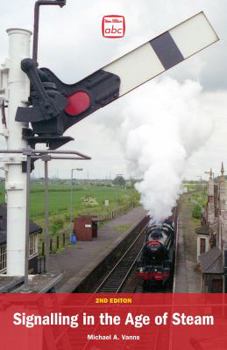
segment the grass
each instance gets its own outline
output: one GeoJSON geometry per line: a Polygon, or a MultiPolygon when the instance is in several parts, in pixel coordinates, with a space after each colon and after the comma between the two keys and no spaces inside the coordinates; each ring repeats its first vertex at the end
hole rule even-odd
{"type": "Polygon", "coordinates": [[[192,191],[194,192],[184,194],[181,198],[182,203],[189,209],[190,207],[191,217],[191,223],[196,227],[200,226],[202,211],[205,207],[207,203],[207,191],[205,191],[205,188],[201,189],[202,188],[197,188],[197,191],[192,191]]]}
{"type": "MultiPolygon", "coordinates": [[[[73,217],[80,215],[78,214],[97,215],[104,215],[119,207],[128,206],[131,204],[137,205],[139,202],[139,196],[134,188],[124,188],[117,186],[112,187],[103,185],[75,185],[73,187],[73,217]],[[104,200],[109,200],[109,206],[104,205],[104,200]]],[[[70,224],[71,198],[71,184],[62,184],[56,181],[55,184],[53,181],[49,186],[49,213],[50,227],[52,226],[56,228],[56,224],[59,225],[58,220],[63,220],[64,224],[58,227],[63,226],[67,223],[70,224]]],[[[31,200],[30,215],[32,219],[42,226],[44,221],[44,191],[43,184],[37,182],[33,182],[31,188],[31,200]]],[[[4,184],[0,183],[0,201],[4,202],[4,184]]]]}
{"type": "MultiPolygon", "coordinates": [[[[117,207],[121,204],[126,204],[128,201],[133,200],[134,194],[135,196],[135,191],[129,190],[125,190],[121,188],[113,188],[102,186],[90,186],[85,187],[78,187],[73,190],[73,201],[74,215],[78,215],[78,213],[92,214],[90,213],[99,214],[105,212],[117,207]],[[97,205],[92,205],[86,204],[84,198],[89,197],[96,199],[97,205]],[[105,199],[109,199],[109,206],[105,208],[104,203],[105,199]]],[[[69,213],[71,208],[71,191],[70,187],[68,188],[59,188],[58,190],[49,188],[49,202],[50,212],[54,215],[61,213],[69,213]]],[[[44,193],[40,192],[32,191],[31,196],[31,216],[34,218],[44,215],[44,193]]]]}
{"type": "Polygon", "coordinates": [[[202,213],[203,209],[205,206],[207,202],[207,194],[205,191],[201,191],[201,190],[196,192],[192,194],[191,193],[190,200],[193,206],[192,209],[192,216],[194,219],[198,219],[200,222],[200,220],[202,213]]]}
{"type": "Polygon", "coordinates": [[[195,193],[191,194],[191,199],[192,203],[196,204],[196,203],[200,205],[201,207],[205,207],[207,200],[207,193],[204,191],[198,191],[195,193]]]}

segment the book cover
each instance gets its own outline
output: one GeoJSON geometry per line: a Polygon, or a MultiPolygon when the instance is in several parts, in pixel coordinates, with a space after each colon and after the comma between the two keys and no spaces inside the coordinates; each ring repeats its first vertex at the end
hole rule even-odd
{"type": "Polygon", "coordinates": [[[38,350],[67,349],[111,350],[116,349],[183,349],[192,350],[215,349],[224,350],[227,346],[226,315],[227,265],[227,181],[225,176],[226,156],[226,28],[225,21],[226,5],[224,1],[200,0],[195,3],[180,0],[142,1],[117,0],[113,1],[33,0],[0,3],[0,64],[0,103],[1,125],[0,158],[1,162],[0,247],[0,330],[2,347],[8,350],[18,347],[38,350]]]}

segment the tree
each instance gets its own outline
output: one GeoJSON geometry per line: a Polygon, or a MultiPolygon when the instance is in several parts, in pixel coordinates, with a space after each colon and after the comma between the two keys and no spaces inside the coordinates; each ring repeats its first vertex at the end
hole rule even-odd
{"type": "Polygon", "coordinates": [[[122,175],[118,175],[118,177],[117,175],[113,181],[113,184],[116,185],[122,186],[122,187],[126,185],[126,182],[123,176],[122,175]]]}

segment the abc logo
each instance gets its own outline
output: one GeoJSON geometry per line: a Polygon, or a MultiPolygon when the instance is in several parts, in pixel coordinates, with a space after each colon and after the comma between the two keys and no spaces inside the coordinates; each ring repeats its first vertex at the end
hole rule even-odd
{"type": "Polygon", "coordinates": [[[117,28],[112,25],[110,29],[109,27],[104,29],[104,33],[105,35],[114,34],[120,35],[122,38],[123,28],[117,28]]]}
{"type": "Polygon", "coordinates": [[[125,33],[125,18],[124,16],[114,15],[107,15],[109,16],[104,16],[102,20],[102,33],[103,37],[108,38],[120,38],[124,37],[125,33]]]}

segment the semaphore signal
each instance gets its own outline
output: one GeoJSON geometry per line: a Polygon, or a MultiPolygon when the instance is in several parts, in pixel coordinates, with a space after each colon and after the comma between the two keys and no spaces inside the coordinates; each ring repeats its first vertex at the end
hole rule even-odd
{"type": "Polygon", "coordinates": [[[21,65],[22,70],[26,73],[31,83],[30,106],[26,107],[19,107],[16,114],[16,122],[31,122],[31,129],[27,130],[23,137],[32,146],[36,143],[45,143],[49,144],[51,148],[56,148],[55,143],[62,144],[71,140],[71,138],[62,136],[67,129],[92,113],[131,91],[200,51],[218,40],[217,35],[211,26],[203,12],[201,12],[181,23],[162,34],[131,51],[75,84],[64,84],[49,68],[38,68],[37,63],[31,59],[26,59],[22,60],[21,65]]]}

